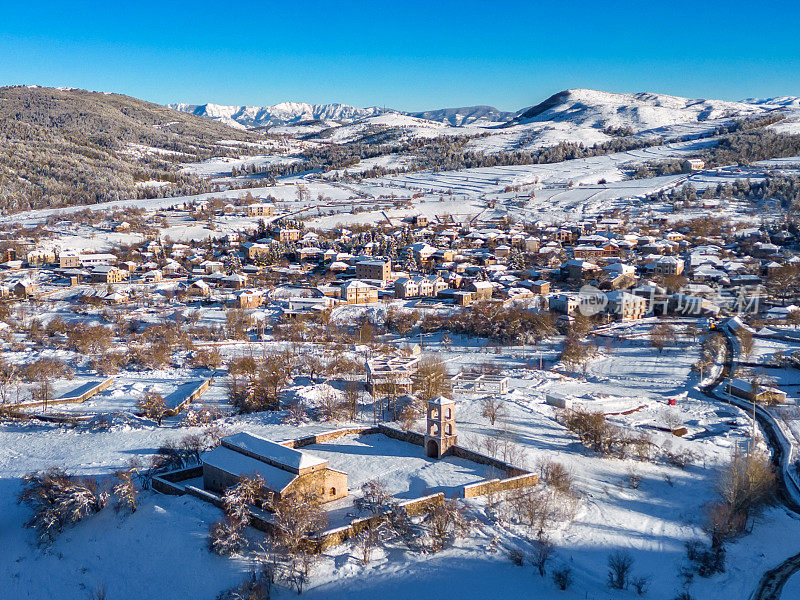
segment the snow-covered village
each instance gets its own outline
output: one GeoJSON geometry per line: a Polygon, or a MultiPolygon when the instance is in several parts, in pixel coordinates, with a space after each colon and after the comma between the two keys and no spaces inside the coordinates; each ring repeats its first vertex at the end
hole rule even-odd
{"type": "MultiPolygon", "coordinates": [[[[621,84],[607,62],[596,74],[581,66],[507,94],[469,79],[468,98],[499,104],[430,109],[466,96],[456,82],[412,91],[399,66],[420,58],[409,49],[366,47],[399,81],[373,78],[370,65],[348,80],[359,54],[346,55],[338,72],[349,87],[314,76],[322,50],[307,49],[308,78],[279,75],[292,60],[273,47],[305,48],[311,36],[247,42],[233,55],[224,40],[206,40],[197,51],[254,67],[266,56],[276,71],[264,82],[214,79],[205,66],[136,88],[139,68],[162,73],[158,56],[182,51],[153,39],[125,49],[112,45],[126,36],[110,13],[91,16],[108,27],[109,48],[78,68],[57,55],[58,79],[38,70],[34,58],[0,70],[0,260],[0,595],[10,600],[195,600],[491,598],[626,600],[800,600],[800,97],[786,95],[800,84],[795,76],[759,82],[702,78],[702,64],[668,80],[643,70],[621,84]],[[131,67],[121,80],[101,77],[118,63],[131,67]],[[353,99],[352,104],[300,102],[300,97],[353,99]],[[270,103],[215,103],[260,95],[270,103]],[[387,105],[369,100],[372,87],[385,95],[387,105]]],[[[8,18],[19,33],[33,17],[43,7],[18,7],[8,18]]],[[[94,51],[88,41],[62,41],[65,57],[94,51]]],[[[387,7],[387,14],[416,36],[426,28],[387,7]]],[[[771,47],[776,74],[798,51],[771,47]]],[[[441,36],[456,41],[461,29],[442,23],[441,36]]],[[[175,38],[197,40],[188,21],[175,38]]],[[[488,61],[502,50],[474,47],[488,61]]],[[[18,43],[39,43],[33,28],[18,43]]],[[[197,18],[213,28],[213,12],[197,18]]]]}

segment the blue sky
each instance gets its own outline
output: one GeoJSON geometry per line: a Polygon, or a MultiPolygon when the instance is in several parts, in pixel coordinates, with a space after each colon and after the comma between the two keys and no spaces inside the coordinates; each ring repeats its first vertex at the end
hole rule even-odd
{"type": "Polygon", "coordinates": [[[30,83],[120,92],[160,103],[175,101],[265,105],[287,100],[388,106],[409,111],[487,103],[509,111],[532,105],[561,89],[583,87],[625,92],[654,91],[688,96],[736,99],[755,96],[800,95],[800,3],[778,0],[763,4],[755,2],[641,1],[480,2],[439,0],[394,2],[224,1],[48,2],[4,2],[0,20],[0,85],[30,83]]]}

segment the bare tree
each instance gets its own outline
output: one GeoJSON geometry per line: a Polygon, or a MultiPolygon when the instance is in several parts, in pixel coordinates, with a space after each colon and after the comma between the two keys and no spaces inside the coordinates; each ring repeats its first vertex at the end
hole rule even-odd
{"type": "Polygon", "coordinates": [[[147,392],[137,403],[137,407],[144,417],[156,420],[159,426],[162,424],[163,419],[167,412],[167,408],[166,403],[162,395],[156,392],[147,392]]]}
{"type": "Polygon", "coordinates": [[[546,573],[546,566],[551,559],[555,549],[553,543],[545,536],[543,536],[534,542],[531,557],[531,561],[533,565],[538,571],[540,576],[544,577],[546,573]]]}
{"type": "Polygon", "coordinates": [[[350,380],[346,383],[344,392],[345,400],[348,410],[348,416],[350,421],[355,421],[358,416],[358,411],[360,395],[360,382],[350,380]]]}
{"type": "Polygon", "coordinates": [[[625,589],[628,585],[630,576],[634,561],[629,552],[622,550],[615,550],[608,556],[608,584],[610,588],[620,590],[625,589]]]}
{"type": "Polygon", "coordinates": [[[450,380],[445,364],[438,356],[432,355],[426,355],[419,361],[416,373],[413,378],[413,384],[414,392],[420,400],[425,401],[444,395],[449,395],[451,391],[450,380]]]}
{"type": "Polygon", "coordinates": [[[650,335],[650,342],[661,354],[666,346],[674,342],[676,338],[676,335],[673,327],[666,323],[659,323],[652,328],[650,335]]]}
{"type": "Polygon", "coordinates": [[[369,564],[372,554],[375,548],[379,546],[381,542],[385,537],[388,529],[388,520],[384,517],[368,521],[364,528],[356,537],[355,544],[360,551],[362,564],[369,564]]]}
{"type": "Polygon", "coordinates": [[[741,353],[744,358],[748,358],[753,354],[755,345],[753,336],[751,332],[743,327],[740,327],[736,332],[736,336],[739,343],[741,353]]]}
{"type": "Polygon", "coordinates": [[[431,551],[436,552],[443,549],[449,540],[462,537],[469,532],[471,525],[465,516],[465,512],[456,499],[451,499],[432,507],[425,520],[427,527],[431,551]]]}
{"type": "Polygon", "coordinates": [[[491,425],[494,425],[496,420],[505,418],[506,412],[504,402],[493,395],[490,395],[485,397],[481,403],[482,412],[481,413],[482,417],[489,419],[491,425]]]}

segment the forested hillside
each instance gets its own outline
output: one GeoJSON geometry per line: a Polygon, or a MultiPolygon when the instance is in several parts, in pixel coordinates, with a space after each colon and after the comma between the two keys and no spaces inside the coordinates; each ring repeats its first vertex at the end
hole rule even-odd
{"type": "Polygon", "coordinates": [[[203,191],[208,184],[196,176],[179,172],[179,163],[237,153],[236,147],[219,145],[220,140],[254,141],[256,134],[239,131],[211,120],[171,110],[165,107],[122,95],[38,87],[16,86],[0,88],[0,212],[6,213],[33,208],[92,203],[127,198],[176,195],[203,191]]]}

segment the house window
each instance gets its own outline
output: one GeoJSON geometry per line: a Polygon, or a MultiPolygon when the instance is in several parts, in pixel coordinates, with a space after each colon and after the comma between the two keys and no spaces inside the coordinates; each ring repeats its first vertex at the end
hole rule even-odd
{"type": "Polygon", "coordinates": [[[445,412],[445,417],[446,419],[450,419],[451,417],[451,409],[449,408],[447,408],[445,412]]]}
{"type": "Polygon", "coordinates": [[[336,491],[335,487],[331,487],[330,490],[330,496],[334,496],[336,495],[336,491]]]}

